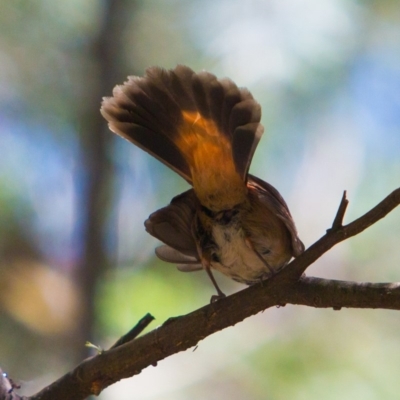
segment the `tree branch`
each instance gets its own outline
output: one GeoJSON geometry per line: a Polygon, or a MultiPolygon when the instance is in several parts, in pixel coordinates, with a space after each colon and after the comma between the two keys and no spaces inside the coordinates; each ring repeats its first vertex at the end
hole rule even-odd
{"type": "Polygon", "coordinates": [[[347,239],[360,233],[384,217],[400,204],[400,188],[395,190],[377,205],[365,214],[347,225],[343,226],[337,223],[338,219],[341,223],[342,216],[340,214],[344,213],[342,203],[346,201],[345,193],[331,229],[328,229],[326,234],[308,248],[305,252],[295,259],[279,274],[282,279],[295,280],[302,275],[307,268],[326,252],[335,245],[347,239]]]}
{"type": "Polygon", "coordinates": [[[201,308],[187,315],[169,319],[160,327],[141,337],[126,342],[100,354],[85,360],[76,368],[37,394],[25,400],[56,400],[83,399],[92,394],[98,394],[105,388],[121,379],[137,375],[145,368],[171,355],[195,346],[199,341],[220,330],[236,324],[246,318],[271,307],[290,303],[314,307],[339,309],[343,307],[360,308],[374,308],[400,310],[400,283],[358,283],[301,276],[307,267],[336,244],[361,232],[384,217],[400,203],[400,188],[393,192],[366,214],[347,225],[342,226],[342,222],[347,205],[347,200],[344,194],[332,227],[327,233],[279,273],[268,280],[201,308]]]}

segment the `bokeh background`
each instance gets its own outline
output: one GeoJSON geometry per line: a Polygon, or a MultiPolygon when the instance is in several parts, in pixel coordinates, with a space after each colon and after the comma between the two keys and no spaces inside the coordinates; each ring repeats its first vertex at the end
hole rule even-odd
{"type": "MultiPolygon", "coordinates": [[[[154,258],[153,251],[158,242],[143,231],[143,222],[151,212],[167,204],[174,195],[187,189],[185,182],[145,153],[110,133],[99,114],[100,100],[129,75],[142,75],[146,66],[157,65],[168,68],[180,63],[232,78],[240,86],[247,86],[262,105],[265,131],[250,171],[277,187],[288,202],[302,239],[308,247],[329,228],[345,188],[351,203],[345,220],[350,221],[370,209],[400,184],[400,2],[393,0],[75,0],[69,1],[15,0],[0,2],[0,366],[22,386],[21,393],[32,394],[70,369],[88,354],[86,339],[106,348],[150,311],[156,318],[153,329],[169,317],[185,314],[207,303],[214,290],[204,273],[183,274],[154,258]]],[[[399,312],[376,310],[321,310],[291,306],[267,311],[202,341],[196,351],[188,350],[143,371],[139,376],[123,381],[105,390],[99,399],[200,399],[398,399],[400,357],[399,312]]],[[[362,234],[336,247],[310,267],[307,274],[339,279],[380,282],[400,280],[400,209],[362,234]]],[[[229,294],[244,287],[217,275],[221,288],[229,294]]]]}

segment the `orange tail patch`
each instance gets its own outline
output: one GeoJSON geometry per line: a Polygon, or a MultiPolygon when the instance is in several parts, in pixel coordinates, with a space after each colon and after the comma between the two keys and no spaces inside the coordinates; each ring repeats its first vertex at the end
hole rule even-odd
{"type": "Polygon", "coordinates": [[[182,111],[183,121],[178,129],[178,134],[175,140],[177,146],[184,156],[190,167],[194,189],[201,203],[208,208],[214,211],[219,211],[225,209],[229,209],[245,200],[247,192],[246,185],[236,170],[232,154],[232,143],[223,133],[219,131],[217,126],[213,120],[205,118],[198,112],[182,111]]]}

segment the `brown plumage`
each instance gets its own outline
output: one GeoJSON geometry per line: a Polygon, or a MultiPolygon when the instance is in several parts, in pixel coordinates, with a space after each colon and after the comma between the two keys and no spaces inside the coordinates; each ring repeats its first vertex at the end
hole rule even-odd
{"type": "MultiPolygon", "coordinates": [[[[219,79],[207,72],[196,73],[186,66],[178,66],[174,69],[167,71],[157,67],[149,68],[144,77],[130,77],[123,85],[114,87],[113,97],[103,99],[101,113],[108,121],[111,130],[151,154],[183,177],[194,188],[172,199],[170,205],[152,214],[145,223],[146,230],[166,244],[155,251],[162,260],[180,264],[179,269],[187,271],[205,268],[216,285],[210,271],[211,267],[240,282],[251,284],[268,277],[304,250],[286,203],[275,188],[260,179],[247,174],[254,151],[264,130],[260,123],[261,109],[248,90],[237,87],[230,79],[219,79]]],[[[223,296],[217,285],[219,297],[223,296]]]]}

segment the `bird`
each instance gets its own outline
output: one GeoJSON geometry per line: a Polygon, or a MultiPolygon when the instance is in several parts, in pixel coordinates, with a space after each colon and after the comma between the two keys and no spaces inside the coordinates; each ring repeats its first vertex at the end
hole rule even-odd
{"type": "Polygon", "coordinates": [[[154,250],[159,259],[177,265],[178,270],[185,272],[206,270],[218,294],[211,296],[211,303],[226,297],[218,285],[211,271],[215,270],[236,281],[249,286],[270,278],[286,266],[293,257],[298,257],[304,250],[304,245],[299,238],[295,224],[285,200],[272,185],[249,173],[252,157],[264,131],[261,121],[261,106],[246,88],[240,88],[229,78],[218,79],[214,74],[205,71],[195,72],[185,65],[178,65],[168,70],[158,67],[148,67],[143,76],[129,76],[127,81],[113,89],[112,96],[103,98],[100,111],[107,121],[110,130],[147,152],[173,170],[189,183],[192,188],[174,197],[168,205],[152,213],[144,223],[146,231],[164,244],[154,250]]]}

